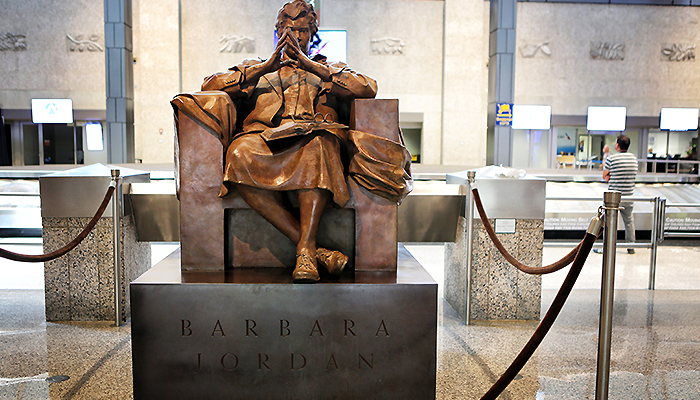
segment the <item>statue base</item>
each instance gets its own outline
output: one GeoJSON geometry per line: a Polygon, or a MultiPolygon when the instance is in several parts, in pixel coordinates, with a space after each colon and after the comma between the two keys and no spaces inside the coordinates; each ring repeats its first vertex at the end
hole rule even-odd
{"type": "Polygon", "coordinates": [[[402,246],[399,251],[397,272],[347,272],[337,278],[322,275],[321,283],[307,285],[291,284],[291,268],[240,268],[224,271],[198,272],[181,272],[179,252],[173,254],[131,283],[133,372],[135,399],[167,398],[172,399],[250,399],[254,398],[299,399],[369,398],[374,399],[436,399],[437,284],[416,260],[402,246]]]}

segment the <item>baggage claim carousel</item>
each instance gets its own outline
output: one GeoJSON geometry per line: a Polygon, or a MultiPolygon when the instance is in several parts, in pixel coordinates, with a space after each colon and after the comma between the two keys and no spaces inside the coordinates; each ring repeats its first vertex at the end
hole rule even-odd
{"type": "MultiPolygon", "coordinates": [[[[467,167],[413,165],[415,188],[399,209],[399,242],[444,242],[454,240],[458,216],[463,213],[465,186],[445,183],[447,175],[471,169],[467,167]]],[[[581,236],[587,227],[591,217],[596,213],[608,185],[601,181],[600,170],[527,170],[528,174],[546,179],[545,239],[569,239],[581,236]],[[588,198],[601,199],[596,201],[581,200],[588,198]]],[[[132,184],[129,197],[132,204],[141,241],[178,241],[179,216],[172,167],[167,165],[131,164],[118,166],[150,172],[151,183],[132,184]]],[[[39,177],[75,166],[58,166],[48,169],[17,167],[0,169],[0,237],[41,237],[41,203],[39,195],[39,177]]],[[[637,179],[634,197],[652,198],[663,197],[671,206],[666,208],[665,229],[672,238],[675,233],[700,235],[700,207],[677,207],[673,204],[700,204],[700,178],[696,175],[670,174],[640,174],[637,179]]],[[[652,223],[653,201],[636,201],[634,211],[636,228],[641,239],[648,238],[652,223]]],[[[43,201],[80,201],[76,199],[46,199],[43,201]]]]}

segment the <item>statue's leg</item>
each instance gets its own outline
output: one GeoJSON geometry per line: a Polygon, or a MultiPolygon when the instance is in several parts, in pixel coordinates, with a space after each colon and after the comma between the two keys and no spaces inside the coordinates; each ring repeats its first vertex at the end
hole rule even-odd
{"type": "Polygon", "coordinates": [[[323,266],[328,269],[331,274],[339,275],[347,263],[348,257],[339,252],[320,249],[321,253],[317,253],[316,239],[322,215],[326,206],[330,200],[330,192],[323,189],[298,190],[298,200],[300,207],[300,221],[286,208],[282,192],[266,190],[244,185],[236,185],[236,189],[247,204],[297,245],[297,269],[295,269],[294,277],[296,282],[314,282],[318,280],[316,260],[319,256],[323,266]]]}
{"type": "Polygon", "coordinates": [[[298,191],[298,200],[300,207],[300,239],[297,244],[296,261],[296,266],[293,272],[293,280],[297,283],[312,283],[320,280],[317,265],[316,238],[322,215],[330,197],[330,192],[322,189],[306,189],[298,191]]]}
{"type": "Polygon", "coordinates": [[[299,243],[301,235],[300,223],[292,213],[286,208],[283,196],[283,192],[261,189],[250,186],[238,184],[235,188],[247,204],[260,215],[296,244],[299,243]]]}
{"type": "Polygon", "coordinates": [[[315,257],[316,251],[316,240],[321,218],[330,198],[330,192],[323,189],[298,190],[298,199],[300,207],[300,239],[297,244],[297,254],[301,250],[305,249],[310,251],[312,256],[315,257]]]}

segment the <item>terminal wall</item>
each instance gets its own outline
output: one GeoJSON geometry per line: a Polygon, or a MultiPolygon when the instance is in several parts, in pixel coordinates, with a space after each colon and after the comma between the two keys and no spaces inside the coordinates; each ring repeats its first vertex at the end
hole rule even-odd
{"type": "Polygon", "coordinates": [[[93,110],[104,110],[106,106],[105,93],[105,67],[103,1],[64,0],[58,1],[18,1],[2,0],[0,4],[0,80],[0,105],[6,109],[31,109],[31,98],[72,98],[74,109],[93,110]],[[77,45],[69,40],[68,36],[83,44],[77,45]]]}
{"type": "Polygon", "coordinates": [[[180,90],[179,37],[178,2],[170,0],[133,0],[134,65],[134,112],[135,158],[147,163],[173,163],[174,152],[173,111],[169,102],[180,90]]]}
{"type": "Polygon", "coordinates": [[[628,116],[658,116],[662,107],[700,107],[700,78],[698,61],[671,61],[662,54],[662,49],[677,44],[687,46],[700,45],[700,7],[677,7],[544,3],[518,3],[518,10],[515,102],[522,104],[551,104],[553,114],[566,115],[586,115],[588,105],[615,106],[626,106],[628,116]],[[623,59],[593,59],[591,55],[591,43],[597,44],[602,42],[624,46],[623,59]],[[531,56],[525,56],[527,46],[538,46],[545,43],[552,54],[548,56],[540,49],[531,56]]]}
{"type": "MultiPolygon", "coordinates": [[[[632,116],[657,116],[661,107],[700,107],[700,78],[697,61],[669,61],[663,57],[662,48],[676,44],[690,46],[698,44],[700,8],[552,3],[518,3],[515,103],[524,104],[551,104],[555,115],[585,115],[588,105],[625,105],[632,116]],[[591,43],[624,44],[624,58],[617,60],[591,59],[591,43]]],[[[377,79],[380,98],[399,98],[401,113],[422,121],[422,163],[482,166],[485,156],[488,35],[488,2],[480,0],[322,0],[320,4],[321,27],[348,30],[348,65],[377,79]],[[402,44],[400,52],[373,52],[372,40],[396,39],[402,44]]],[[[181,0],[180,15],[177,2],[166,0],[133,0],[136,158],[148,162],[172,163],[173,144],[172,111],[168,102],[177,92],[198,90],[204,76],[232,67],[246,58],[268,57],[272,51],[275,15],[283,0],[181,0]],[[255,43],[236,52],[226,45],[233,38],[249,38],[255,43]]],[[[67,35],[104,47],[103,1],[0,0],[0,34],[24,35],[25,50],[0,50],[0,104],[3,109],[30,109],[30,98],[73,98],[75,110],[105,110],[105,89],[104,52],[92,45],[72,45],[67,35]]]]}

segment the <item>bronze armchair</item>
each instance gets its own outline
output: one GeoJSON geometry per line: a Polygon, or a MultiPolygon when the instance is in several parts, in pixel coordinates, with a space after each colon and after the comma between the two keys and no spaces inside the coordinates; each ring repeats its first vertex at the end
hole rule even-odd
{"type": "MultiPolygon", "coordinates": [[[[215,95],[217,104],[204,111],[200,108],[188,106],[199,93],[178,95],[173,100],[176,132],[175,145],[176,179],[180,204],[180,229],[182,270],[219,270],[242,267],[293,267],[295,252],[294,244],[258,215],[235,192],[219,198],[221,188],[227,145],[242,115],[225,92],[215,95]]],[[[397,259],[397,202],[376,195],[358,184],[353,177],[347,176],[347,181],[351,199],[343,209],[327,209],[322,220],[318,240],[342,251],[350,257],[349,268],[358,271],[395,271],[397,259]]],[[[348,124],[351,129],[368,133],[403,144],[398,122],[398,100],[380,99],[358,99],[352,102],[348,124]]]]}

